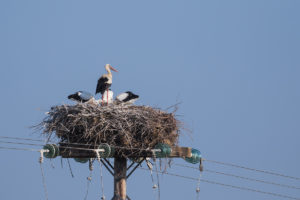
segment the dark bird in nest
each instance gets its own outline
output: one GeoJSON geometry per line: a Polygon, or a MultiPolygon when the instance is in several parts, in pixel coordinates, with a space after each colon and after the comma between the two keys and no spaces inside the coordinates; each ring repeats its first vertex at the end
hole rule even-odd
{"type": "MultiPolygon", "coordinates": [[[[106,64],[105,67],[105,68],[108,73],[101,76],[98,80],[98,81],[95,94],[100,93],[101,93],[102,97],[102,103],[103,101],[104,95],[103,95],[106,90],[108,95],[108,90],[111,86],[112,84],[112,75],[111,70],[118,72],[117,70],[113,68],[110,64],[106,64]]],[[[107,97],[107,103],[108,101],[108,96],[107,97]]]]}
{"type": "Polygon", "coordinates": [[[116,103],[121,104],[119,103],[133,104],[139,97],[139,96],[135,94],[130,91],[129,91],[122,93],[117,96],[116,99],[116,103]]]}
{"type": "Polygon", "coordinates": [[[79,91],[75,93],[68,96],[68,99],[79,102],[84,103],[94,98],[94,97],[91,93],[84,91],[79,91]]]}

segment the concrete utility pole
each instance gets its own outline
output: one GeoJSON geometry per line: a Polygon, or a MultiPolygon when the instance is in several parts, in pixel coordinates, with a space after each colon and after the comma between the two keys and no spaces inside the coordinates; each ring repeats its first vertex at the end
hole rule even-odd
{"type": "Polygon", "coordinates": [[[126,200],[127,197],[126,192],[126,181],[127,163],[127,158],[117,157],[114,160],[114,198],[113,196],[112,200],[126,200]]]}

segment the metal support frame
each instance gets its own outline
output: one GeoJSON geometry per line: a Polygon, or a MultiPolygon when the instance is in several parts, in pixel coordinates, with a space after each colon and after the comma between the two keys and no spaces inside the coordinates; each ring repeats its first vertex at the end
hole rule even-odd
{"type": "Polygon", "coordinates": [[[136,163],[132,161],[132,162],[128,168],[126,169],[128,170],[136,163]]]}
{"type": "Polygon", "coordinates": [[[126,177],[127,180],[133,172],[137,169],[137,167],[141,165],[141,164],[145,159],[144,157],[131,171],[126,177]]]}
{"type": "Polygon", "coordinates": [[[102,159],[101,158],[101,162],[110,173],[113,177],[114,175],[113,171],[109,168],[105,162],[104,163],[102,159]]]}
{"type": "Polygon", "coordinates": [[[106,163],[110,166],[113,171],[114,169],[114,168],[110,162],[105,158],[103,158],[106,163]]]}

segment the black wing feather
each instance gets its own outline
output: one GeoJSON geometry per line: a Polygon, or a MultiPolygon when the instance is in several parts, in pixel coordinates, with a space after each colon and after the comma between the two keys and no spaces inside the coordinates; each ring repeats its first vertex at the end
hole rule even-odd
{"type": "Polygon", "coordinates": [[[125,102],[129,101],[133,99],[139,98],[139,96],[135,94],[130,91],[125,92],[129,95],[122,101],[125,102]]]}
{"type": "Polygon", "coordinates": [[[112,85],[107,83],[108,82],[108,78],[106,77],[100,77],[98,80],[98,81],[95,94],[99,93],[103,94],[105,91],[106,90],[112,85]]]}

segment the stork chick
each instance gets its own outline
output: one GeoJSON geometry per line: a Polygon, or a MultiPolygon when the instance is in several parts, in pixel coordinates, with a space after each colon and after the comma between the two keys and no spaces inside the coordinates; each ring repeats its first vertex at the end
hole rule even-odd
{"type": "Polygon", "coordinates": [[[123,93],[122,93],[117,96],[116,99],[116,103],[119,104],[123,103],[126,104],[133,104],[139,97],[139,96],[135,94],[130,91],[128,91],[123,93]]]}
{"type": "Polygon", "coordinates": [[[68,96],[68,99],[78,102],[79,102],[83,103],[88,101],[92,99],[94,99],[94,97],[91,93],[84,91],[79,91],[75,93],[68,96]]]}

